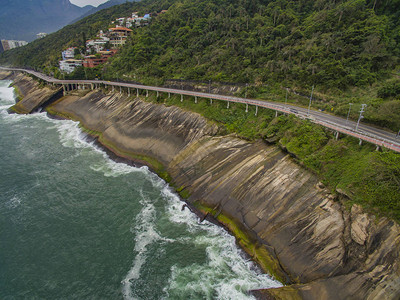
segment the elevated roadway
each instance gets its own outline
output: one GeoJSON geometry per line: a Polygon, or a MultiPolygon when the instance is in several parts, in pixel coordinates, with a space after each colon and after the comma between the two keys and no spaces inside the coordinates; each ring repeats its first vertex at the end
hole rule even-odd
{"type": "Polygon", "coordinates": [[[308,119],[313,122],[336,131],[337,134],[341,133],[355,137],[362,141],[366,141],[395,151],[400,152],[400,137],[393,133],[368,125],[360,123],[356,131],[356,122],[318,111],[310,110],[308,113],[308,109],[287,104],[275,102],[214,94],[208,93],[197,92],[185,90],[143,85],[131,83],[114,82],[99,80],[62,80],[54,78],[36,71],[17,68],[10,68],[0,67],[3,70],[25,72],[52,84],[62,85],[66,88],[76,88],[80,86],[88,85],[92,87],[102,85],[121,89],[126,87],[130,94],[130,89],[136,89],[137,94],[139,90],[151,91],[161,93],[178,94],[182,96],[190,96],[195,97],[195,101],[199,98],[206,98],[212,100],[226,101],[228,107],[230,102],[245,104],[247,112],[249,105],[255,106],[256,115],[259,107],[271,109],[275,111],[294,115],[304,119],[308,119]]]}

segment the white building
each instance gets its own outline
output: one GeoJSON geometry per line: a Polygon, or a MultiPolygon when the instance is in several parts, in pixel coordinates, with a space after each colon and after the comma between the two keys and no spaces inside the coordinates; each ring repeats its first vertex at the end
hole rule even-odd
{"type": "Polygon", "coordinates": [[[76,67],[82,66],[82,60],[69,59],[60,61],[59,60],[60,70],[67,73],[70,73],[74,71],[76,67]]]}
{"type": "Polygon", "coordinates": [[[117,23],[118,21],[119,25],[122,25],[120,26],[124,25],[125,19],[124,17],[120,18],[117,18],[116,21],[117,23]]]}
{"type": "Polygon", "coordinates": [[[62,56],[63,60],[72,59],[74,58],[75,51],[76,47],[71,47],[62,52],[62,56]]]}
{"type": "Polygon", "coordinates": [[[90,49],[94,49],[94,50],[96,53],[100,51],[104,50],[104,45],[111,40],[108,37],[104,36],[100,37],[102,38],[92,40],[88,40],[86,43],[86,50],[89,52],[90,49]]]}
{"type": "Polygon", "coordinates": [[[36,35],[38,39],[46,37],[46,36],[49,34],[45,33],[41,32],[43,33],[39,33],[36,35]]]}
{"type": "Polygon", "coordinates": [[[26,41],[10,40],[1,40],[1,42],[5,51],[8,50],[23,46],[27,45],[28,43],[26,41]]]}

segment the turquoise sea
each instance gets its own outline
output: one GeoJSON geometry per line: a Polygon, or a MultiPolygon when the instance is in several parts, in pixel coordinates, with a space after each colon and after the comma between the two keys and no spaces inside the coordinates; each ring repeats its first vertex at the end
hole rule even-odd
{"type": "Polygon", "coordinates": [[[251,299],[247,292],[252,289],[282,286],[261,272],[236,245],[234,238],[223,229],[206,221],[201,224],[196,216],[186,209],[182,211],[183,203],[164,181],[144,167],[137,168],[113,161],[81,132],[75,122],[49,119],[44,112],[30,115],[9,115],[6,110],[14,103],[13,89],[8,87],[11,81],[0,81],[0,299],[251,299]]]}

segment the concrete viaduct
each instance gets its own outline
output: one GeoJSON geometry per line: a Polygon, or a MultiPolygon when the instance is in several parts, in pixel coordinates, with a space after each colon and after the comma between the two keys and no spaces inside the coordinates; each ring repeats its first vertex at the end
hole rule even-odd
{"type": "Polygon", "coordinates": [[[139,91],[145,91],[147,98],[150,90],[156,92],[157,96],[161,93],[166,93],[170,97],[171,94],[177,94],[181,96],[181,102],[184,96],[189,96],[194,97],[195,104],[199,98],[210,99],[211,105],[213,100],[225,101],[228,109],[231,102],[245,104],[247,113],[250,105],[255,107],[256,116],[259,108],[265,108],[273,110],[278,114],[278,112],[287,114],[291,114],[304,119],[308,119],[312,122],[334,130],[337,138],[340,133],[352,136],[360,140],[360,144],[365,141],[375,144],[377,148],[384,147],[400,153],[400,137],[395,134],[361,123],[356,131],[356,122],[355,122],[321,112],[282,103],[228,96],[208,93],[197,92],[185,90],[143,85],[130,83],[104,81],[102,80],[60,80],[32,70],[0,67],[1,70],[22,72],[30,74],[48,83],[56,85],[62,85],[65,93],[71,90],[78,89],[94,89],[102,86],[111,88],[114,92],[126,92],[130,95],[135,93],[139,97],[139,91]]]}

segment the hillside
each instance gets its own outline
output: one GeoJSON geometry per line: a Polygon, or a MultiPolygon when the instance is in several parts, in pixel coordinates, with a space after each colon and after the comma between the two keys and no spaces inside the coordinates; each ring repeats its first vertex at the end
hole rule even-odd
{"type": "Polygon", "coordinates": [[[33,1],[27,0],[3,0],[1,3],[0,18],[0,39],[13,39],[30,41],[36,39],[36,34],[42,32],[51,33],[61,28],[93,8],[92,6],[86,6],[82,8],[72,4],[67,0],[37,0],[33,1]]]}
{"type": "Polygon", "coordinates": [[[110,7],[128,2],[133,2],[133,0],[128,0],[130,1],[124,0],[108,0],[108,1],[96,7],[91,8],[91,9],[71,22],[71,24],[72,24],[86,17],[99,11],[110,7]]]}
{"type": "Polygon", "coordinates": [[[23,47],[18,48],[5,52],[0,55],[0,64],[4,65],[25,66],[23,67],[45,69],[50,72],[58,68],[58,61],[61,60],[61,51],[70,46],[82,47],[88,38],[98,33],[99,29],[106,29],[111,20],[122,14],[130,13],[132,8],[131,4],[127,3],[121,5],[112,7],[87,17],[71,25],[66,26],[60,30],[41,39],[34,41],[23,47]]]}
{"type": "Polygon", "coordinates": [[[23,48],[7,53],[0,57],[0,63],[41,68],[54,73],[62,49],[71,45],[80,46],[85,38],[92,36],[100,29],[105,29],[113,18],[128,15],[133,11],[152,12],[168,9],[168,13],[155,17],[150,26],[135,30],[127,44],[106,66],[85,74],[90,77],[101,72],[103,78],[112,79],[120,78],[154,84],[163,84],[166,78],[220,82],[249,83],[248,97],[273,99],[284,102],[287,86],[292,92],[288,101],[300,105],[307,105],[311,87],[315,86],[313,107],[346,116],[350,102],[354,104],[349,118],[357,118],[361,103],[369,104],[363,120],[396,131],[400,128],[400,81],[399,76],[400,0],[380,1],[369,0],[335,1],[270,1],[254,0],[236,3],[225,0],[149,0],[138,3],[128,3],[101,11],[61,30],[48,38],[23,48]]]}

